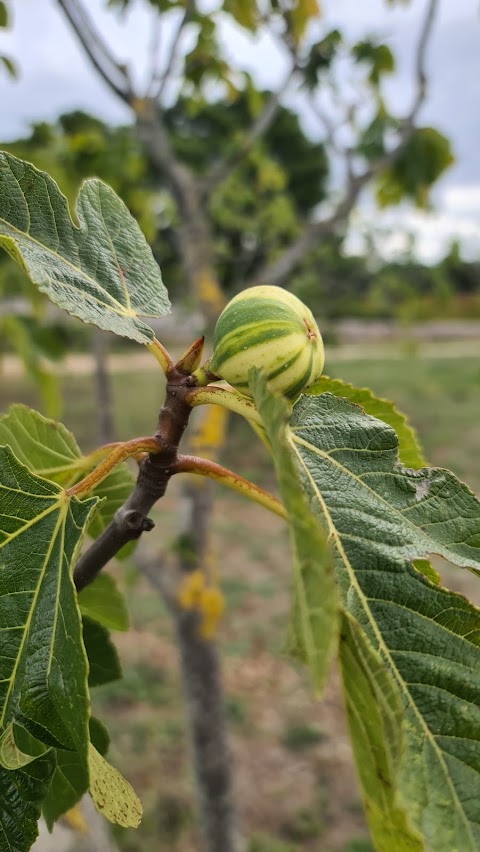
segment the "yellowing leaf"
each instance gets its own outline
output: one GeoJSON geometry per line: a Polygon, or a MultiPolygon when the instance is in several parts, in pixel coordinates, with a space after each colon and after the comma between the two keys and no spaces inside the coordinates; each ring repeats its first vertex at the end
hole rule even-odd
{"type": "Polygon", "coordinates": [[[33,756],[26,754],[19,749],[16,743],[14,735],[14,725],[11,721],[0,737],[0,765],[9,770],[15,770],[27,765],[34,760],[39,755],[33,756]]]}
{"type": "Polygon", "coordinates": [[[90,786],[90,794],[97,810],[111,822],[126,828],[136,828],[140,823],[143,812],[141,803],[130,784],[125,779],[118,770],[111,766],[90,743],[89,754],[90,786]]]}

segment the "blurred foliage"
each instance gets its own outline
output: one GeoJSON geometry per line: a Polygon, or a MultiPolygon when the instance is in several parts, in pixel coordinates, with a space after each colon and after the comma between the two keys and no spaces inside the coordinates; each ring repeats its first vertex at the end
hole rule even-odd
{"type": "Polygon", "coordinates": [[[412,200],[418,207],[426,207],[429,199],[429,190],[442,174],[454,161],[452,150],[448,139],[432,127],[415,128],[412,135],[401,148],[391,164],[384,169],[378,177],[376,195],[377,201],[381,207],[398,204],[405,198],[412,200]]]}
{"type": "MultiPolygon", "coordinates": [[[[222,0],[209,15],[180,0],[148,0],[151,9],[176,28],[185,17],[188,38],[175,63],[175,80],[168,107],[159,106],[175,155],[201,181],[217,163],[236,157],[272,94],[257,89],[249,73],[234,67],[225,51],[220,29],[226,22],[255,35],[268,21],[293,54],[301,58],[297,79],[301,91],[314,98],[318,91],[330,91],[347,120],[355,166],[375,169],[377,200],[383,207],[406,199],[425,207],[431,186],[453,160],[448,140],[432,127],[416,128],[392,159],[401,121],[388,110],[383,91],[384,78],[395,71],[395,57],[387,44],[369,37],[351,45],[342,29],[309,26],[322,18],[321,4],[314,0],[222,0]],[[345,62],[353,69],[362,99],[362,113],[352,117],[350,129],[348,96],[339,86],[338,67],[345,69],[345,62]]],[[[239,291],[294,243],[322,202],[329,201],[332,156],[326,140],[307,136],[297,113],[281,104],[272,123],[209,198],[202,213],[208,218],[212,237],[211,256],[222,288],[227,296],[239,291]]],[[[182,214],[167,187],[167,177],[154,167],[142,148],[134,126],[110,127],[96,117],[77,111],[62,115],[55,123],[35,123],[28,137],[1,147],[51,173],[73,205],[81,179],[94,175],[104,179],[122,197],[150,241],[174,301],[188,295],[178,237],[182,214]]],[[[411,257],[386,263],[377,258],[345,255],[342,246],[343,234],[325,239],[304,256],[287,284],[320,315],[331,320],[347,315],[394,318],[404,321],[431,316],[480,315],[479,266],[466,263],[454,252],[438,265],[427,269],[411,257]]],[[[50,322],[39,299],[8,258],[0,256],[0,297],[20,295],[32,304],[28,316],[46,330],[50,322]]],[[[108,0],[107,5],[122,15],[134,5],[133,0],[108,0]]],[[[34,338],[39,363],[50,354],[41,347],[43,332],[34,338]]],[[[0,27],[8,24],[7,2],[0,0],[0,27]]],[[[4,346],[18,343],[24,336],[4,333],[4,346]]],[[[28,368],[34,358],[23,353],[28,368]]]]}
{"type": "MultiPolygon", "coordinates": [[[[0,53],[0,69],[6,72],[10,77],[17,78],[17,69],[16,65],[10,57],[0,53]]],[[[8,28],[10,23],[10,8],[8,2],[5,0],[0,0],[0,30],[8,28]]]]}
{"type": "MultiPolygon", "coordinates": [[[[214,256],[223,287],[227,292],[242,288],[247,277],[253,276],[259,267],[276,256],[299,232],[301,219],[325,197],[328,165],[323,146],[309,140],[303,132],[296,114],[282,107],[266,135],[211,196],[208,210],[214,234],[214,256]]],[[[77,111],[60,116],[56,124],[36,123],[27,138],[1,145],[4,149],[50,173],[59,184],[72,207],[82,178],[95,175],[109,183],[126,203],[152,245],[172,296],[182,296],[183,284],[175,234],[178,222],[173,202],[164,188],[163,176],[154,171],[144,155],[132,127],[110,127],[95,117],[77,111]]],[[[216,160],[231,153],[245,126],[261,109],[269,93],[259,92],[251,86],[232,103],[225,101],[199,103],[193,99],[180,101],[166,112],[166,122],[176,154],[200,175],[216,160]]],[[[1,256],[0,261],[0,287],[6,295],[18,294],[21,274],[8,258],[1,256]]]]}
{"type": "MultiPolygon", "coordinates": [[[[328,160],[323,146],[305,137],[296,114],[282,106],[264,138],[255,145],[245,159],[212,194],[207,209],[214,235],[214,260],[225,293],[239,291],[267,261],[273,260],[300,233],[303,221],[327,195],[328,160]]],[[[341,236],[326,239],[304,257],[289,286],[320,316],[333,320],[345,316],[392,318],[403,321],[446,316],[480,316],[480,264],[463,261],[456,243],[441,262],[428,268],[410,256],[394,261],[343,253],[341,236]]],[[[178,222],[174,204],[163,186],[163,177],[152,170],[131,127],[110,127],[97,118],[77,111],[62,115],[55,124],[36,123],[28,137],[1,146],[53,174],[72,206],[82,179],[93,174],[110,183],[127,204],[151,242],[173,298],[181,298],[184,292],[175,235],[178,222]]],[[[244,126],[260,111],[269,93],[257,91],[252,84],[232,103],[222,100],[200,106],[195,100],[180,101],[166,112],[166,122],[176,154],[201,176],[218,159],[231,154],[244,126]]],[[[54,414],[58,405],[41,360],[60,357],[67,343],[64,328],[45,311],[45,302],[7,255],[0,256],[0,298],[20,296],[29,307],[26,317],[17,317],[18,334],[13,331],[14,321],[3,329],[1,348],[13,348],[23,357],[29,374],[39,381],[45,409],[54,414]]],[[[384,149],[383,137],[394,120],[380,108],[361,142],[368,157],[379,157],[384,149]]],[[[438,164],[427,152],[439,144],[436,131],[429,127],[416,133],[411,146],[423,150],[431,181],[438,171],[438,164]]],[[[407,181],[412,191],[418,191],[416,158],[411,155],[404,160],[414,174],[407,181]]],[[[397,166],[393,164],[387,183],[391,194],[397,166]]],[[[78,343],[86,345],[85,335],[78,343]]]]}
{"type": "Polygon", "coordinates": [[[293,288],[297,295],[310,305],[317,316],[332,320],[348,317],[391,319],[403,322],[419,321],[435,318],[480,318],[480,262],[470,262],[461,258],[459,243],[453,242],[445,257],[436,264],[430,266],[423,264],[411,255],[388,261],[368,256],[343,253],[341,238],[326,241],[304,260],[292,283],[293,288]]]}
{"type": "MultiPolygon", "coordinates": [[[[211,195],[207,211],[213,225],[215,264],[225,293],[239,291],[267,261],[274,259],[301,232],[302,222],[327,195],[328,163],[324,147],[305,137],[296,114],[282,107],[264,138],[255,145],[245,159],[211,195]]],[[[428,268],[411,256],[393,261],[344,253],[341,236],[326,239],[304,257],[289,286],[321,317],[334,320],[344,316],[391,318],[403,321],[446,316],[480,316],[480,264],[463,261],[456,243],[441,262],[428,268]]],[[[163,186],[163,177],[152,170],[131,127],[110,127],[97,118],[78,111],[61,115],[56,124],[36,123],[28,137],[1,146],[53,174],[72,206],[82,179],[95,174],[110,183],[127,204],[151,242],[170,291],[177,300],[184,292],[175,235],[178,222],[174,204],[163,186]]],[[[269,93],[259,92],[251,85],[233,103],[218,101],[200,106],[195,101],[180,101],[166,112],[167,125],[176,154],[201,176],[218,159],[231,153],[244,125],[260,111],[269,93]]],[[[16,335],[11,322],[3,331],[1,348],[13,348],[24,358],[28,372],[40,382],[45,410],[54,414],[57,403],[43,369],[42,358],[60,357],[67,341],[63,326],[48,316],[43,298],[35,291],[16,264],[3,254],[0,258],[0,297],[19,296],[30,306],[28,316],[16,320],[22,327],[16,335]],[[53,332],[59,338],[53,346],[53,332]]],[[[383,153],[383,136],[392,124],[392,118],[380,109],[364,136],[363,144],[370,158],[383,153]]],[[[438,144],[436,131],[428,129],[425,157],[432,180],[438,167],[427,156],[430,144],[438,144]]],[[[425,131],[418,131],[412,143],[415,149],[420,137],[425,143],[425,131]]],[[[415,158],[408,157],[409,168],[416,172],[415,158]]],[[[408,185],[415,187],[415,174],[408,185]]],[[[86,345],[85,334],[78,343],[86,345]]]]}
{"type": "MultiPolygon", "coordinates": [[[[242,288],[264,264],[274,259],[300,233],[302,221],[327,194],[328,162],[323,145],[310,141],[303,132],[297,114],[281,106],[269,129],[239,165],[211,195],[208,208],[214,236],[214,259],[222,287],[228,292],[234,292],[242,288]]],[[[225,102],[205,103],[194,107],[182,101],[166,112],[166,120],[177,155],[201,175],[219,159],[232,155],[239,143],[245,130],[262,109],[270,93],[257,91],[251,85],[231,103],[225,102]]]]}
{"type": "Polygon", "coordinates": [[[281,738],[281,742],[284,747],[293,752],[302,752],[310,749],[325,739],[325,733],[317,727],[305,722],[296,722],[288,725],[285,729],[281,738]]]}
{"type": "MultiPolygon", "coordinates": [[[[208,252],[224,293],[229,296],[255,281],[256,275],[274,262],[303,234],[306,223],[316,216],[319,205],[331,196],[332,153],[327,130],[313,139],[304,132],[298,112],[281,104],[272,122],[242,158],[251,131],[273,94],[256,88],[249,71],[235,67],[225,47],[222,27],[229,25],[257,35],[268,25],[296,59],[297,93],[330,96],[331,122],[344,126],[356,170],[373,168],[377,201],[384,206],[407,200],[426,206],[430,188],[453,160],[448,140],[432,127],[417,128],[392,157],[401,132],[401,120],[390,112],[383,93],[384,78],[395,72],[395,57],[389,45],[370,36],[352,44],[342,28],[328,28],[319,0],[221,0],[209,14],[182,0],[146,0],[152,11],[152,26],[157,12],[163,25],[184,36],[175,58],[166,105],[158,105],[176,157],[200,182],[219,162],[239,159],[237,165],[210,195],[201,213],[209,219],[208,252]],[[353,72],[362,112],[357,112],[342,84],[347,67],[353,72]]],[[[150,242],[174,301],[191,293],[179,249],[179,231],[183,215],[167,187],[169,180],[145,154],[135,126],[110,127],[96,117],[77,111],[61,115],[55,124],[35,123],[28,137],[2,147],[52,174],[73,205],[81,179],[94,175],[104,179],[123,198],[150,242]]],[[[330,237],[307,253],[287,283],[320,314],[332,319],[347,314],[392,317],[442,310],[449,296],[465,295],[456,275],[469,277],[466,271],[443,266],[429,272],[413,261],[382,264],[343,255],[341,237],[330,237]]],[[[28,294],[8,259],[0,257],[0,295],[28,294]]],[[[122,16],[134,7],[134,0],[106,0],[106,5],[122,16]]],[[[8,25],[8,3],[0,0],[0,26],[8,25]]],[[[162,67],[151,81],[162,89],[162,67]]],[[[476,287],[470,288],[469,297],[477,296],[476,287]]]]}
{"type": "Polygon", "coordinates": [[[369,40],[363,40],[354,45],[352,53],[357,63],[366,63],[368,67],[368,78],[371,83],[376,86],[380,83],[381,79],[384,74],[392,74],[395,70],[395,59],[389,47],[385,44],[376,44],[369,40]]]}

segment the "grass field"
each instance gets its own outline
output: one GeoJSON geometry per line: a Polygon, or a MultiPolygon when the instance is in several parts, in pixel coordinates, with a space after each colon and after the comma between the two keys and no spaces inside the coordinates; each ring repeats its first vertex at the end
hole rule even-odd
{"type": "MultiPolygon", "coordinates": [[[[321,704],[314,701],[305,674],[283,658],[283,645],[288,614],[289,564],[287,539],[282,521],[227,493],[216,505],[213,521],[214,549],[228,610],[219,637],[222,652],[227,705],[241,822],[250,837],[249,852],[367,852],[371,850],[361,808],[343,716],[342,702],[335,671],[321,704]]],[[[199,846],[175,651],[164,606],[146,579],[138,575],[133,561],[112,569],[128,592],[132,625],[130,632],[116,637],[125,672],[125,681],[96,690],[95,711],[107,722],[112,734],[111,757],[143,797],[145,816],[141,829],[116,833],[124,852],[196,852],[199,846]]],[[[480,492],[480,363],[476,357],[419,359],[415,357],[362,359],[360,350],[357,358],[329,360],[329,373],[393,399],[416,427],[430,464],[448,467],[480,492]]],[[[115,418],[119,439],[153,432],[162,382],[153,372],[137,375],[114,375],[115,418]]],[[[93,446],[95,417],[92,382],[88,375],[64,379],[65,405],[64,419],[85,449],[93,446]]],[[[230,424],[230,442],[225,452],[225,462],[262,482],[271,483],[271,471],[262,447],[242,421],[230,424]]],[[[160,533],[149,536],[148,549],[162,546],[162,556],[169,559],[169,541],[174,541],[177,482],[155,512],[160,533]]],[[[23,382],[0,378],[0,411],[14,400],[34,404],[34,394],[23,382]]],[[[447,583],[480,600],[474,577],[459,571],[447,583]]]]}

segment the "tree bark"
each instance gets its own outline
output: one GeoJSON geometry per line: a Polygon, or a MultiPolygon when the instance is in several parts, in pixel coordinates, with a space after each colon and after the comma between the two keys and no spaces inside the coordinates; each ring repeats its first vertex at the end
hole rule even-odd
{"type": "Polygon", "coordinates": [[[217,648],[213,641],[202,639],[199,634],[198,618],[195,613],[177,610],[174,619],[181,664],[183,691],[186,703],[189,735],[205,849],[209,852],[243,852],[244,846],[236,828],[230,752],[228,748],[221,672],[217,648]]]}

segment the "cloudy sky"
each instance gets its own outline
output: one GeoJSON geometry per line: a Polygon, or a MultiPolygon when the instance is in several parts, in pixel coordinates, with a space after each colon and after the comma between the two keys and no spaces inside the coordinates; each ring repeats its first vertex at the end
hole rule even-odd
{"type": "MultiPolygon", "coordinates": [[[[418,250],[424,259],[436,259],[453,235],[461,239],[466,255],[479,258],[480,249],[480,0],[442,0],[441,11],[431,43],[428,58],[430,94],[421,116],[422,122],[432,124],[447,134],[452,141],[456,162],[439,184],[434,194],[435,212],[427,216],[407,209],[375,217],[375,223],[394,228],[393,236],[385,243],[386,248],[402,250],[406,232],[415,231],[418,250]]],[[[105,87],[88,65],[53,0],[11,0],[15,24],[10,32],[0,34],[0,53],[5,52],[18,62],[20,79],[14,83],[0,75],[0,138],[11,139],[24,133],[32,121],[55,118],[60,112],[80,108],[98,114],[106,120],[120,122],[129,120],[128,111],[105,87]]],[[[339,25],[352,38],[375,33],[391,43],[397,58],[398,70],[387,89],[390,103],[399,110],[408,109],[411,95],[412,62],[419,22],[427,0],[410,0],[409,5],[397,2],[392,11],[383,0],[322,0],[325,26],[339,25]]],[[[104,12],[102,0],[83,0],[99,26],[105,31],[118,56],[130,62],[140,82],[144,73],[150,33],[149,17],[139,1],[133,13],[122,21],[104,12]]],[[[284,71],[284,58],[268,40],[250,38],[225,28],[223,35],[225,48],[233,62],[252,71],[261,86],[276,86],[284,71]]],[[[372,218],[369,205],[365,203],[357,216],[357,225],[372,218]]],[[[316,127],[305,118],[308,131],[314,133],[316,127]]],[[[168,44],[168,31],[164,43],[168,44]]]]}

